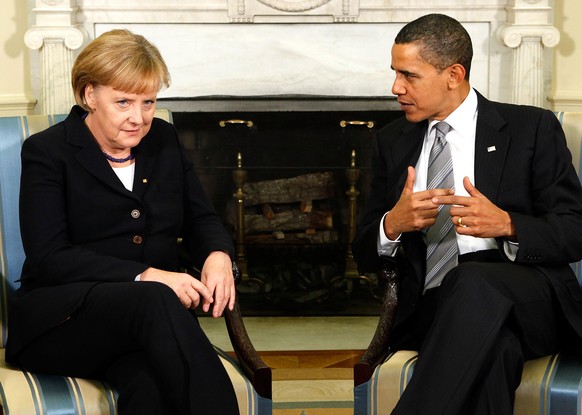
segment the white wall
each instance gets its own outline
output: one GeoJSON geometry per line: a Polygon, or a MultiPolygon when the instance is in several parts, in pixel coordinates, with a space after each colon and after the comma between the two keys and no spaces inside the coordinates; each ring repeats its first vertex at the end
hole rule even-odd
{"type": "Polygon", "coordinates": [[[582,111],[582,24],[582,0],[555,0],[555,26],[561,33],[561,39],[554,52],[552,86],[549,99],[553,109],[563,111],[582,111]]]}
{"type": "Polygon", "coordinates": [[[24,114],[31,112],[35,102],[31,92],[30,54],[24,43],[24,35],[28,27],[29,6],[27,1],[19,0],[0,0],[0,74],[0,116],[24,114]]]}

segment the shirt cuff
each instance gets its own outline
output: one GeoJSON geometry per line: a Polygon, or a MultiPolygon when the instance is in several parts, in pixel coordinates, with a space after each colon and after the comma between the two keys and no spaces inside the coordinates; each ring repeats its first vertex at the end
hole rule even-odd
{"type": "Polygon", "coordinates": [[[141,273],[139,274],[135,277],[135,281],[139,282],[140,280],[141,282],[141,273]]]}
{"type": "Polygon", "coordinates": [[[388,212],[381,218],[380,225],[378,234],[377,247],[377,251],[379,256],[394,257],[401,243],[400,240],[400,234],[396,240],[390,240],[386,235],[384,229],[383,223],[386,216],[388,212]]]}
{"type": "Polygon", "coordinates": [[[506,255],[510,261],[515,262],[519,248],[519,243],[510,241],[504,240],[503,247],[504,245],[504,251],[506,255]]]}

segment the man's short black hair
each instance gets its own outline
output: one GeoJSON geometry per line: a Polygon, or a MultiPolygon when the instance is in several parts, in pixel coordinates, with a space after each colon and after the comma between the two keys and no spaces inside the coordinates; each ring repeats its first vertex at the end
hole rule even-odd
{"type": "Polygon", "coordinates": [[[421,58],[441,71],[454,64],[460,64],[465,68],[466,72],[465,79],[469,79],[471,64],[473,53],[471,38],[463,26],[455,19],[442,14],[430,14],[421,17],[409,23],[402,28],[395,39],[395,44],[409,44],[413,43],[418,45],[421,58]]]}

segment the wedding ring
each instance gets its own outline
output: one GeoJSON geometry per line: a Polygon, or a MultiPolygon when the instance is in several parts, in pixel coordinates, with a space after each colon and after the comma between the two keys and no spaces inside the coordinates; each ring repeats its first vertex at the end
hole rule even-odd
{"type": "Polygon", "coordinates": [[[459,216],[457,223],[458,221],[458,225],[460,226],[463,226],[462,222],[462,218],[460,217],[459,216]]]}

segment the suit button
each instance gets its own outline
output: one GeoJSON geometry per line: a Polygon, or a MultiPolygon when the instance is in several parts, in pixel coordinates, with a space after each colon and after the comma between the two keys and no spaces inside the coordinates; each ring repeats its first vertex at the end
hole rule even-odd
{"type": "Polygon", "coordinates": [[[142,243],[143,242],[143,238],[141,236],[137,235],[135,235],[132,239],[133,243],[138,245],[142,243]]]}
{"type": "Polygon", "coordinates": [[[135,210],[132,210],[130,214],[132,218],[137,219],[139,218],[141,214],[139,210],[137,209],[133,209],[135,210]]]}

